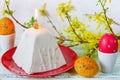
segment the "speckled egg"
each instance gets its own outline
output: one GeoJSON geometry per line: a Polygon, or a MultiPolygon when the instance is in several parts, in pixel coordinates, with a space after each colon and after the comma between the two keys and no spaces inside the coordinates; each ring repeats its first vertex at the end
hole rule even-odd
{"type": "Polygon", "coordinates": [[[74,66],[75,70],[78,74],[82,76],[86,77],[90,78],[88,77],[93,77],[98,73],[99,69],[98,65],[95,60],[94,60],[91,58],[87,56],[83,56],[83,57],[78,58],[75,62],[74,66]]]}
{"type": "Polygon", "coordinates": [[[116,53],[118,50],[118,40],[116,36],[112,34],[108,33],[104,34],[101,38],[99,42],[99,51],[110,54],[116,53]]]}

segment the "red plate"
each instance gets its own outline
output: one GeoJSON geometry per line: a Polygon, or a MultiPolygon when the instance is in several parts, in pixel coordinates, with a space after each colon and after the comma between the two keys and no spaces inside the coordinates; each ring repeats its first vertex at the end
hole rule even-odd
{"type": "Polygon", "coordinates": [[[24,71],[19,67],[15,64],[12,58],[13,55],[16,49],[16,47],[11,49],[6,52],[5,53],[2,57],[2,63],[5,68],[11,72],[21,76],[36,77],[43,77],[55,75],[65,72],[71,69],[72,68],[73,68],[75,60],[78,58],[75,52],[69,48],[61,45],[59,45],[60,48],[65,58],[67,64],[59,68],[52,70],[44,72],[37,73],[33,74],[28,74],[24,72],[26,71],[24,71]]]}

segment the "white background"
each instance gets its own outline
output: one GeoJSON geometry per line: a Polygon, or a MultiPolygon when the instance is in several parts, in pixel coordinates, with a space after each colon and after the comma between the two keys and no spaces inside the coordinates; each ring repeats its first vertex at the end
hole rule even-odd
{"type": "MultiPolygon", "coordinates": [[[[60,2],[66,2],[69,0],[11,0],[10,8],[14,10],[15,10],[14,16],[21,22],[23,23],[28,21],[33,15],[34,17],[34,12],[35,8],[38,8],[38,10],[45,1],[47,4],[47,9],[49,13],[50,17],[53,21],[55,25],[56,25],[58,29],[62,29],[66,27],[67,27],[67,22],[61,22],[60,18],[57,16],[56,7],[60,2]]],[[[76,10],[77,11],[72,12],[71,15],[74,16],[78,16],[80,20],[87,24],[88,24],[87,17],[85,17],[85,15],[86,13],[91,14],[100,10],[100,7],[96,6],[97,2],[97,0],[72,0],[72,4],[75,6],[76,10]]],[[[109,13],[108,11],[108,16],[114,18],[114,20],[120,23],[120,0],[111,0],[113,1],[112,4],[108,5],[110,8],[109,13]]],[[[52,29],[50,24],[47,23],[47,19],[43,17],[42,18],[39,14],[39,18],[38,20],[40,25],[42,25],[49,29],[53,34],[55,33],[53,29],[52,29]]],[[[23,30],[20,26],[16,24],[16,29],[17,37],[20,38],[23,30]]],[[[3,4],[2,4],[4,0],[0,0],[0,18],[2,18],[1,12],[3,4]]],[[[120,26],[117,26],[113,25],[113,27],[116,32],[120,32],[120,26]]],[[[95,31],[95,25],[92,25],[90,29],[91,31],[95,31]]]]}

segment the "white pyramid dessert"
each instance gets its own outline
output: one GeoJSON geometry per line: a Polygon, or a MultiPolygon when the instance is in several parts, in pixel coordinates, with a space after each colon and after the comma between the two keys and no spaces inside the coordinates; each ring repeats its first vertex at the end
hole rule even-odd
{"type": "Polygon", "coordinates": [[[24,32],[20,42],[13,56],[13,59],[16,64],[23,69],[26,73],[31,74],[39,72],[44,72],[46,71],[55,69],[60,67],[66,64],[66,62],[58,45],[55,38],[53,37],[47,29],[43,28],[37,29],[31,28],[29,29],[28,29],[24,32]]]}

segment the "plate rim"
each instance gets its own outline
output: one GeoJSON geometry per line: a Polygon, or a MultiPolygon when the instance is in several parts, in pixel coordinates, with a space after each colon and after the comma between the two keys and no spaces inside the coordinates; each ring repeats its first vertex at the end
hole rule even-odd
{"type": "MultiPolygon", "coordinates": [[[[14,47],[6,51],[2,56],[1,58],[1,63],[2,63],[2,65],[4,66],[5,69],[7,69],[10,72],[20,76],[33,77],[33,78],[47,77],[47,76],[54,76],[54,75],[57,75],[63,73],[71,69],[74,67],[74,62],[75,62],[75,60],[78,58],[78,56],[75,51],[70,48],[63,45],[59,44],[59,47],[64,47],[65,49],[67,48],[68,49],[72,51],[72,54],[74,54],[74,56],[76,59],[74,59],[69,67],[67,66],[65,67],[66,69],[53,74],[47,75],[46,76],[44,75],[44,76],[40,76],[40,75],[36,76],[35,74],[41,74],[42,73],[50,72],[56,70],[56,69],[50,70],[51,71],[41,72],[41,73],[27,74],[27,73],[25,73],[25,71],[24,72],[25,74],[23,75],[22,74],[18,74],[19,73],[14,72],[8,68],[7,68],[8,66],[6,66],[3,64],[4,63],[4,56],[9,53],[8,52],[10,52],[11,50],[16,50],[17,47],[14,47]],[[26,75],[25,74],[26,74],[26,75]]],[[[66,62],[66,64],[58,68],[57,69],[64,67],[66,65],[69,64],[66,62]]],[[[13,61],[14,62],[11,55],[11,61],[13,61]]],[[[19,66],[16,67],[20,68],[19,66]]],[[[14,63],[14,64],[16,64],[14,63]]],[[[14,53],[13,53],[14,54],[14,53]]],[[[64,55],[63,55],[64,56],[64,55]]],[[[70,58],[70,57],[69,57],[70,58]]],[[[66,60],[66,59],[65,59],[66,60]]]]}

